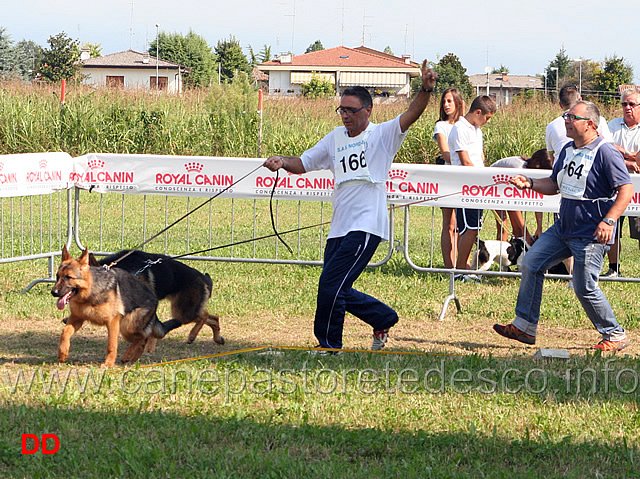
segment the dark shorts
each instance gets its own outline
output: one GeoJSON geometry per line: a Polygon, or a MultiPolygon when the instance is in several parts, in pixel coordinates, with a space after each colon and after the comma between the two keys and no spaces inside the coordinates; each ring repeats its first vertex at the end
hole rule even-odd
{"type": "Polygon", "coordinates": [[[468,229],[473,230],[478,230],[482,228],[483,214],[483,209],[478,209],[456,208],[456,214],[457,230],[460,235],[464,234],[468,229]]]}
{"type": "MultiPolygon", "coordinates": [[[[630,238],[640,240],[640,217],[634,216],[628,216],[629,226],[630,238]]],[[[617,231],[616,235],[622,235],[622,229],[626,216],[621,216],[618,220],[616,227],[616,231],[617,231]]]]}
{"type": "Polygon", "coordinates": [[[640,217],[636,216],[628,216],[629,224],[630,237],[634,239],[640,240],[640,217]]]}

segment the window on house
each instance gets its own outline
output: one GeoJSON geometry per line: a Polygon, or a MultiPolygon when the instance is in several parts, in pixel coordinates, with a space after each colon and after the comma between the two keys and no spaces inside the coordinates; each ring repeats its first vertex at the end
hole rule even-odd
{"type": "Polygon", "coordinates": [[[107,74],[106,79],[106,86],[110,88],[117,88],[121,89],[124,88],[124,76],[108,76],[107,74]]]}
{"type": "Polygon", "coordinates": [[[166,77],[158,76],[160,77],[152,76],[150,78],[150,87],[153,91],[154,90],[156,89],[156,77],[157,79],[157,89],[161,90],[166,90],[168,86],[168,77],[166,77]]]}

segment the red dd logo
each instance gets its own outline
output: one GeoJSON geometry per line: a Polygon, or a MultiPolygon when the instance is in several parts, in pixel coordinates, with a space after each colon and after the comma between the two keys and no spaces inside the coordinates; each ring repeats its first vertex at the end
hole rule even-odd
{"type": "Polygon", "coordinates": [[[53,434],[43,434],[40,441],[37,435],[31,434],[22,434],[22,454],[35,454],[40,448],[40,442],[42,445],[42,454],[55,454],[59,449],[59,439],[57,435],[53,434]],[[47,449],[47,439],[53,439],[53,449],[47,449]],[[28,449],[28,440],[33,440],[33,449],[28,449]]]}

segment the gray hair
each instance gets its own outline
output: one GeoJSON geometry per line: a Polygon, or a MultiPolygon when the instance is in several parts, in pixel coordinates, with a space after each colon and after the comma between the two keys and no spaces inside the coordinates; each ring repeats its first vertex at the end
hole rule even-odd
{"type": "Polygon", "coordinates": [[[578,101],[575,105],[581,105],[579,104],[585,105],[585,114],[587,118],[593,122],[596,129],[598,128],[600,119],[600,113],[597,107],[594,103],[587,101],[578,101]]]}
{"type": "Polygon", "coordinates": [[[630,87],[632,88],[625,89],[621,94],[621,101],[624,101],[627,97],[632,95],[636,95],[640,97],[640,88],[636,87],[630,87]]]}

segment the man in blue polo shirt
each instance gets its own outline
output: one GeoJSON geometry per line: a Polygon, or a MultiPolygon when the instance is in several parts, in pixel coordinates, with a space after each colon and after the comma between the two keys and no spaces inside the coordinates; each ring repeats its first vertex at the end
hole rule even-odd
{"type": "Polygon", "coordinates": [[[505,325],[495,324],[493,328],[499,335],[528,344],[535,344],[545,270],[569,256],[574,256],[573,283],[575,292],[587,315],[603,339],[593,348],[603,351],[616,351],[625,348],[629,343],[625,330],[620,326],[610,305],[597,282],[604,256],[613,240],[616,222],[628,205],[633,194],[633,188],[622,154],[598,135],[597,129],[600,117],[597,107],[589,102],[580,101],[563,115],[568,137],[574,140],[562,149],[550,177],[535,180],[518,174],[510,181],[520,189],[530,188],[544,195],[562,194],[558,220],[534,244],[525,256],[522,267],[522,276],[513,323],[505,325]]]}

